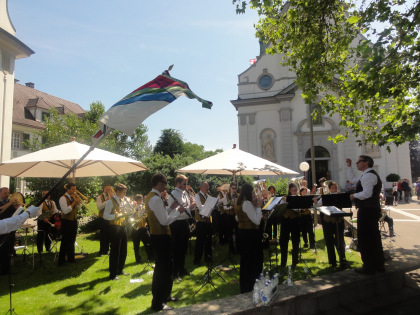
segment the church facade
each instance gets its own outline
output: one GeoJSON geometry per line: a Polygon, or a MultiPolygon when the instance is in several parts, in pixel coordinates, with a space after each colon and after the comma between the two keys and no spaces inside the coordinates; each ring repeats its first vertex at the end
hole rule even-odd
{"type": "MultiPolygon", "coordinates": [[[[311,164],[310,115],[319,105],[310,106],[304,103],[300,89],[295,83],[295,74],[286,67],[280,65],[281,57],[277,55],[260,54],[256,62],[238,76],[238,99],[231,102],[238,112],[239,147],[243,150],[304,174],[299,169],[299,164],[304,161],[311,164]]],[[[375,163],[374,169],[379,173],[386,189],[393,183],[385,183],[385,177],[391,173],[396,173],[402,178],[411,178],[409,151],[408,143],[398,146],[391,146],[391,153],[387,151],[385,147],[379,147],[368,144],[360,146],[355,137],[351,135],[346,141],[335,144],[328,140],[344,130],[339,126],[340,118],[337,114],[331,117],[318,115],[313,121],[313,132],[315,151],[316,176],[317,180],[322,177],[337,181],[343,190],[346,182],[346,166],[345,159],[349,158],[355,161],[360,154],[371,155],[375,163]]],[[[306,176],[311,182],[311,169],[306,176]]]]}

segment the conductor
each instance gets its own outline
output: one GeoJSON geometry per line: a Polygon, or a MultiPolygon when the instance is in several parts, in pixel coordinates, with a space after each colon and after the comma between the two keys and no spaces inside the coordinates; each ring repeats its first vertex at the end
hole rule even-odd
{"type": "Polygon", "coordinates": [[[372,275],[378,272],[385,272],[383,251],[378,223],[378,221],[381,216],[380,195],[382,184],[378,174],[372,168],[374,164],[373,160],[370,156],[360,155],[356,163],[357,169],[363,173],[361,177],[355,176],[351,167],[352,163],[351,159],[346,159],[347,169],[347,173],[349,181],[356,184],[355,193],[350,195],[350,198],[355,204],[358,209],[357,217],[358,219],[357,224],[358,244],[363,264],[363,267],[355,269],[356,272],[367,275],[372,275]]]}

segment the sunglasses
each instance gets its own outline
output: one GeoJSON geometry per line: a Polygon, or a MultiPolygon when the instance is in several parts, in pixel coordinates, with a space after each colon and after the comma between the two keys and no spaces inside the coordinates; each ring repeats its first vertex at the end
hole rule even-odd
{"type": "Polygon", "coordinates": [[[366,160],[359,160],[355,163],[358,164],[361,162],[366,162],[366,160]]]}

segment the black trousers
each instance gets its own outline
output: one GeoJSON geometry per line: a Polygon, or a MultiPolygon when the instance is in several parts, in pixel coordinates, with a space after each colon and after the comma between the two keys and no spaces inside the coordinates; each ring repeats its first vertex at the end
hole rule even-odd
{"type": "Polygon", "coordinates": [[[9,273],[11,264],[11,255],[12,255],[14,251],[15,231],[14,231],[7,234],[0,235],[0,273],[1,275],[5,275],[9,273]]]}
{"type": "Polygon", "coordinates": [[[308,236],[309,238],[309,244],[311,248],[315,248],[315,237],[313,229],[313,220],[311,214],[302,214],[300,218],[300,226],[302,237],[303,240],[305,244],[308,244],[308,236]]]}
{"type": "Polygon", "coordinates": [[[299,222],[299,218],[292,219],[282,218],[281,222],[280,235],[280,241],[281,263],[281,267],[286,267],[288,254],[288,245],[290,237],[292,241],[292,265],[295,266],[298,262],[299,249],[300,231],[299,222]]]}
{"type": "Polygon", "coordinates": [[[223,228],[223,233],[225,242],[228,242],[231,252],[234,253],[236,252],[235,247],[237,250],[239,246],[238,233],[238,224],[235,218],[235,215],[225,214],[223,214],[223,221],[224,219],[223,228]],[[235,243],[233,237],[235,234],[235,243]]]}
{"type": "Polygon", "coordinates": [[[172,290],[173,280],[173,274],[172,269],[173,269],[171,238],[169,235],[151,235],[150,239],[152,247],[154,251],[155,259],[155,267],[153,275],[152,290],[152,295],[153,295],[151,307],[155,310],[160,310],[162,307],[162,303],[166,303],[167,300],[170,296],[172,290]]]}
{"type": "Polygon", "coordinates": [[[212,224],[209,222],[197,222],[196,227],[196,243],[195,248],[194,263],[199,264],[204,252],[205,261],[210,261],[212,257],[212,224]]]}
{"type": "Polygon", "coordinates": [[[100,222],[100,248],[99,253],[100,255],[104,255],[108,254],[109,249],[110,245],[109,228],[109,221],[102,218],[99,218],[100,222]]]}
{"type": "Polygon", "coordinates": [[[380,208],[359,208],[358,213],[357,229],[358,241],[358,246],[361,254],[361,258],[364,264],[363,268],[371,272],[378,270],[380,271],[384,269],[384,259],[383,250],[379,228],[378,221],[380,217],[380,208]]]}
{"type": "Polygon", "coordinates": [[[59,253],[58,264],[64,264],[66,260],[66,254],[67,256],[67,262],[74,262],[75,250],[75,244],[77,233],[77,229],[78,225],[77,220],[71,220],[61,219],[61,230],[62,236],[60,249],[59,253]]]}
{"type": "Polygon", "coordinates": [[[127,255],[127,230],[125,226],[111,225],[109,226],[110,238],[110,247],[109,268],[110,278],[112,279],[123,272],[124,267],[127,255]]]}
{"type": "Polygon", "coordinates": [[[188,247],[189,233],[190,235],[189,224],[189,220],[185,219],[186,220],[178,220],[173,222],[170,226],[171,233],[173,244],[173,254],[174,274],[176,275],[180,273],[184,273],[186,271],[185,264],[185,260],[188,247]]]}
{"type": "Polygon", "coordinates": [[[52,229],[53,229],[49,223],[42,221],[37,221],[37,247],[38,253],[42,253],[44,244],[45,242],[45,248],[48,252],[50,250],[51,242],[49,235],[52,231],[52,229]]]}
{"type": "Polygon", "coordinates": [[[346,261],[345,251],[344,230],[344,220],[337,222],[339,223],[330,222],[326,222],[324,218],[324,214],[321,213],[321,221],[324,235],[324,239],[327,250],[328,260],[329,264],[336,265],[337,261],[335,251],[336,247],[339,257],[340,264],[344,264],[346,261]]]}
{"type": "Polygon", "coordinates": [[[239,245],[240,261],[240,292],[244,293],[252,291],[255,281],[259,275],[262,271],[263,263],[263,249],[260,230],[256,229],[239,229],[238,232],[239,245]]]}
{"type": "Polygon", "coordinates": [[[140,250],[140,241],[142,242],[146,252],[147,258],[149,261],[154,259],[151,250],[150,239],[150,235],[147,227],[142,227],[144,228],[140,228],[137,230],[133,230],[132,233],[132,239],[134,251],[136,262],[140,262],[141,261],[140,250]]]}

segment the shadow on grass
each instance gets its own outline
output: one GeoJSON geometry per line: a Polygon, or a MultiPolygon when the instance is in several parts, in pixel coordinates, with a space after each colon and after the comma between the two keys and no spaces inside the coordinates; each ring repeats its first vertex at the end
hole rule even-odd
{"type": "Polygon", "coordinates": [[[97,297],[93,296],[81,302],[77,305],[72,306],[69,304],[68,306],[50,307],[52,308],[47,307],[42,310],[39,310],[40,314],[57,315],[73,313],[78,314],[102,314],[104,315],[118,314],[118,307],[112,307],[103,312],[98,312],[96,309],[104,303],[97,297]]]}
{"type": "Polygon", "coordinates": [[[109,277],[103,277],[105,278],[101,278],[86,282],[78,284],[66,286],[59,290],[53,293],[56,294],[64,294],[68,296],[72,296],[87,290],[93,290],[97,284],[104,282],[109,281],[109,277]]]}

